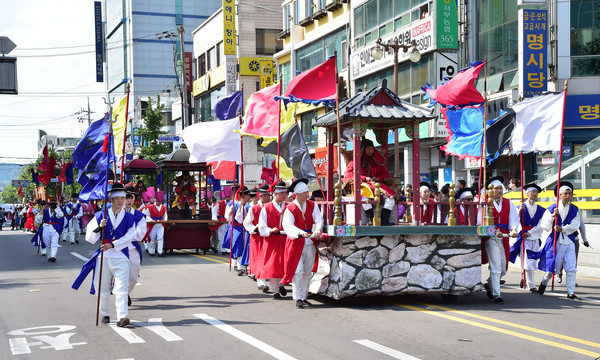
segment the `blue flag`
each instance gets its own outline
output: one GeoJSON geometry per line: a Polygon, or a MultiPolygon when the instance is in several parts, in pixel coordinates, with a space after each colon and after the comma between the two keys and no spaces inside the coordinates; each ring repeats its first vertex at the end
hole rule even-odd
{"type": "Polygon", "coordinates": [[[211,185],[212,185],[212,191],[217,191],[221,190],[221,187],[220,180],[216,179],[213,174],[208,177],[207,183],[211,185]]]}
{"type": "Polygon", "coordinates": [[[110,127],[104,118],[92,123],[76,147],[73,154],[73,166],[80,171],[77,181],[83,186],[78,199],[85,201],[95,199],[104,199],[106,195],[106,186],[108,179],[109,167],[110,163],[114,161],[114,150],[112,134],[109,133],[110,127]]]}
{"type": "Polygon", "coordinates": [[[73,179],[73,165],[71,162],[67,167],[65,172],[66,178],[66,184],[69,185],[73,184],[74,180],[73,179]]]}
{"type": "Polygon", "coordinates": [[[230,95],[219,97],[216,102],[214,107],[214,111],[218,119],[223,120],[227,120],[232,119],[238,116],[238,110],[240,115],[241,113],[243,99],[243,95],[242,91],[238,91],[230,95]]]}
{"type": "Polygon", "coordinates": [[[156,187],[158,188],[162,188],[162,172],[160,172],[156,178],[156,187]]]}
{"type": "Polygon", "coordinates": [[[34,168],[31,168],[32,182],[33,182],[37,185],[35,186],[39,186],[39,182],[37,178],[37,176],[35,172],[34,168]]]}
{"type": "Polygon", "coordinates": [[[473,157],[481,157],[481,149],[483,138],[483,107],[464,107],[466,108],[454,109],[445,108],[441,110],[447,121],[447,126],[450,133],[447,144],[441,147],[447,154],[457,156],[461,159],[468,156],[473,157]]]}

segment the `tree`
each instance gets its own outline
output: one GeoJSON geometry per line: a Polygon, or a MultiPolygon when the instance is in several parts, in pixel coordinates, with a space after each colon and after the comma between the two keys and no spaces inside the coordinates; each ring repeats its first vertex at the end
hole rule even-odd
{"type": "Polygon", "coordinates": [[[157,96],[156,104],[149,98],[144,120],[144,128],[139,129],[135,135],[142,135],[142,140],[145,145],[141,148],[140,157],[156,162],[160,159],[161,155],[167,154],[172,151],[172,145],[169,143],[162,143],[158,142],[159,135],[168,133],[165,131],[161,130],[163,123],[163,113],[164,105],[160,103],[160,96],[157,96]]]}

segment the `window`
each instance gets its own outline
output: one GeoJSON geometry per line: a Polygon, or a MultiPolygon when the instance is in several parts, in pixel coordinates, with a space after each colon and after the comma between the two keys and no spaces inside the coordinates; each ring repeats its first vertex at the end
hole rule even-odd
{"type": "Polygon", "coordinates": [[[394,8],[394,12],[395,16],[402,14],[410,9],[410,1],[406,0],[395,0],[394,8]]]}
{"type": "Polygon", "coordinates": [[[207,63],[206,65],[208,72],[216,67],[216,61],[215,48],[212,48],[208,50],[207,55],[207,63]]]}
{"type": "Polygon", "coordinates": [[[342,69],[342,42],[346,40],[346,29],[342,29],[338,31],[297,50],[296,55],[297,64],[296,65],[298,71],[304,71],[322,63],[329,57],[334,55],[334,51],[337,51],[338,56],[337,61],[338,69],[342,69]]]}
{"type": "Polygon", "coordinates": [[[216,68],[224,63],[224,55],[223,42],[219,42],[216,46],[216,64],[215,62],[216,68]]]}
{"type": "Polygon", "coordinates": [[[365,4],[365,30],[368,31],[378,26],[378,21],[377,0],[371,0],[365,4]]]}
{"type": "Polygon", "coordinates": [[[384,23],[392,18],[394,13],[393,8],[393,0],[378,0],[379,2],[379,22],[380,24],[384,23]]]}
{"type": "Polygon", "coordinates": [[[282,42],[279,42],[277,38],[278,34],[281,30],[265,29],[256,29],[256,54],[265,55],[272,55],[284,49],[282,42]]]}
{"type": "Polygon", "coordinates": [[[571,29],[570,33],[571,45],[571,66],[572,76],[582,77],[589,76],[600,76],[600,0],[572,0],[570,5],[571,13],[571,29]]]}
{"type": "Polygon", "coordinates": [[[354,10],[354,28],[355,32],[357,35],[365,33],[364,32],[364,22],[363,13],[364,5],[361,5],[354,10]]]}
{"type": "Polygon", "coordinates": [[[292,5],[288,4],[284,6],[283,11],[283,31],[291,30],[290,29],[290,24],[291,10],[291,6],[292,5]]]}
{"type": "Polygon", "coordinates": [[[200,77],[206,74],[207,71],[207,67],[206,58],[205,54],[201,54],[198,59],[198,77],[200,77]]]}
{"type": "Polygon", "coordinates": [[[314,110],[307,113],[301,115],[301,131],[304,139],[307,144],[315,142],[318,140],[317,129],[312,127],[313,123],[317,116],[317,112],[318,111],[314,110]]]}

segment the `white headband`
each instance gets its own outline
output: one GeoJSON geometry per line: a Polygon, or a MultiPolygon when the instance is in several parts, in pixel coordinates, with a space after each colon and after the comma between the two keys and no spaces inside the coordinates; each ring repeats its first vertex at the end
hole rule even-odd
{"type": "Polygon", "coordinates": [[[567,186],[568,185],[564,185],[559,188],[559,195],[566,191],[567,190],[572,190],[571,187],[567,186]]]}
{"type": "Polygon", "coordinates": [[[537,188],[533,187],[530,187],[525,190],[526,194],[527,193],[531,191],[535,191],[533,190],[537,191],[537,188]]]}
{"type": "Polygon", "coordinates": [[[283,192],[287,192],[287,189],[285,188],[281,188],[279,189],[275,188],[273,193],[275,194],[283,192]]]}
{"type": "Polygon", "coordinates": [[[459,199],[462,199],[468,196],[473,196],[472,192],[468,191],[464,191],[460,196],[459,199]]]}
{"type": "Polygon", "coordinates": [[[430,188],[428,186],[424,185],[420,187],[420,192],[427,191],[425,190],[430,190],[430,188]]]}
{"type": "Polygon", "coordinates": [[[500,186],[504,187],[503,186],[502,182],[498,181],[500,180],[494,180],[489,183],[495,187],[500,186]]]}
{"type": "Polygon", "coordinates": [[[121,190],[116,190],[118,191],[111,192],[111,199],[115,197],[125,197],[126,195],[125,191],[121,190]]]}
{"type": "Polygon", "coordinates": [[[308,186],[304,182],[300,182],[294,186],[294,193],[297,194],[308,192],[309,190],[308,186]]]}

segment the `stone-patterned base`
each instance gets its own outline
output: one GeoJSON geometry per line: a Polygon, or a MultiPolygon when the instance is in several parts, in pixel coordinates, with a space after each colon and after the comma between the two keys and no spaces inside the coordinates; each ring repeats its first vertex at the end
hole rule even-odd
{"type": "Polygon", "coordinates": [[[481,291],[481,240],[480,236],[415,234],[413,235],[396,235],[353,237],[330,237],[319,241],[319,268],[311,282],[311,292],[337,299],[356,296],[438,293],[460,295],[481,291]]]}

